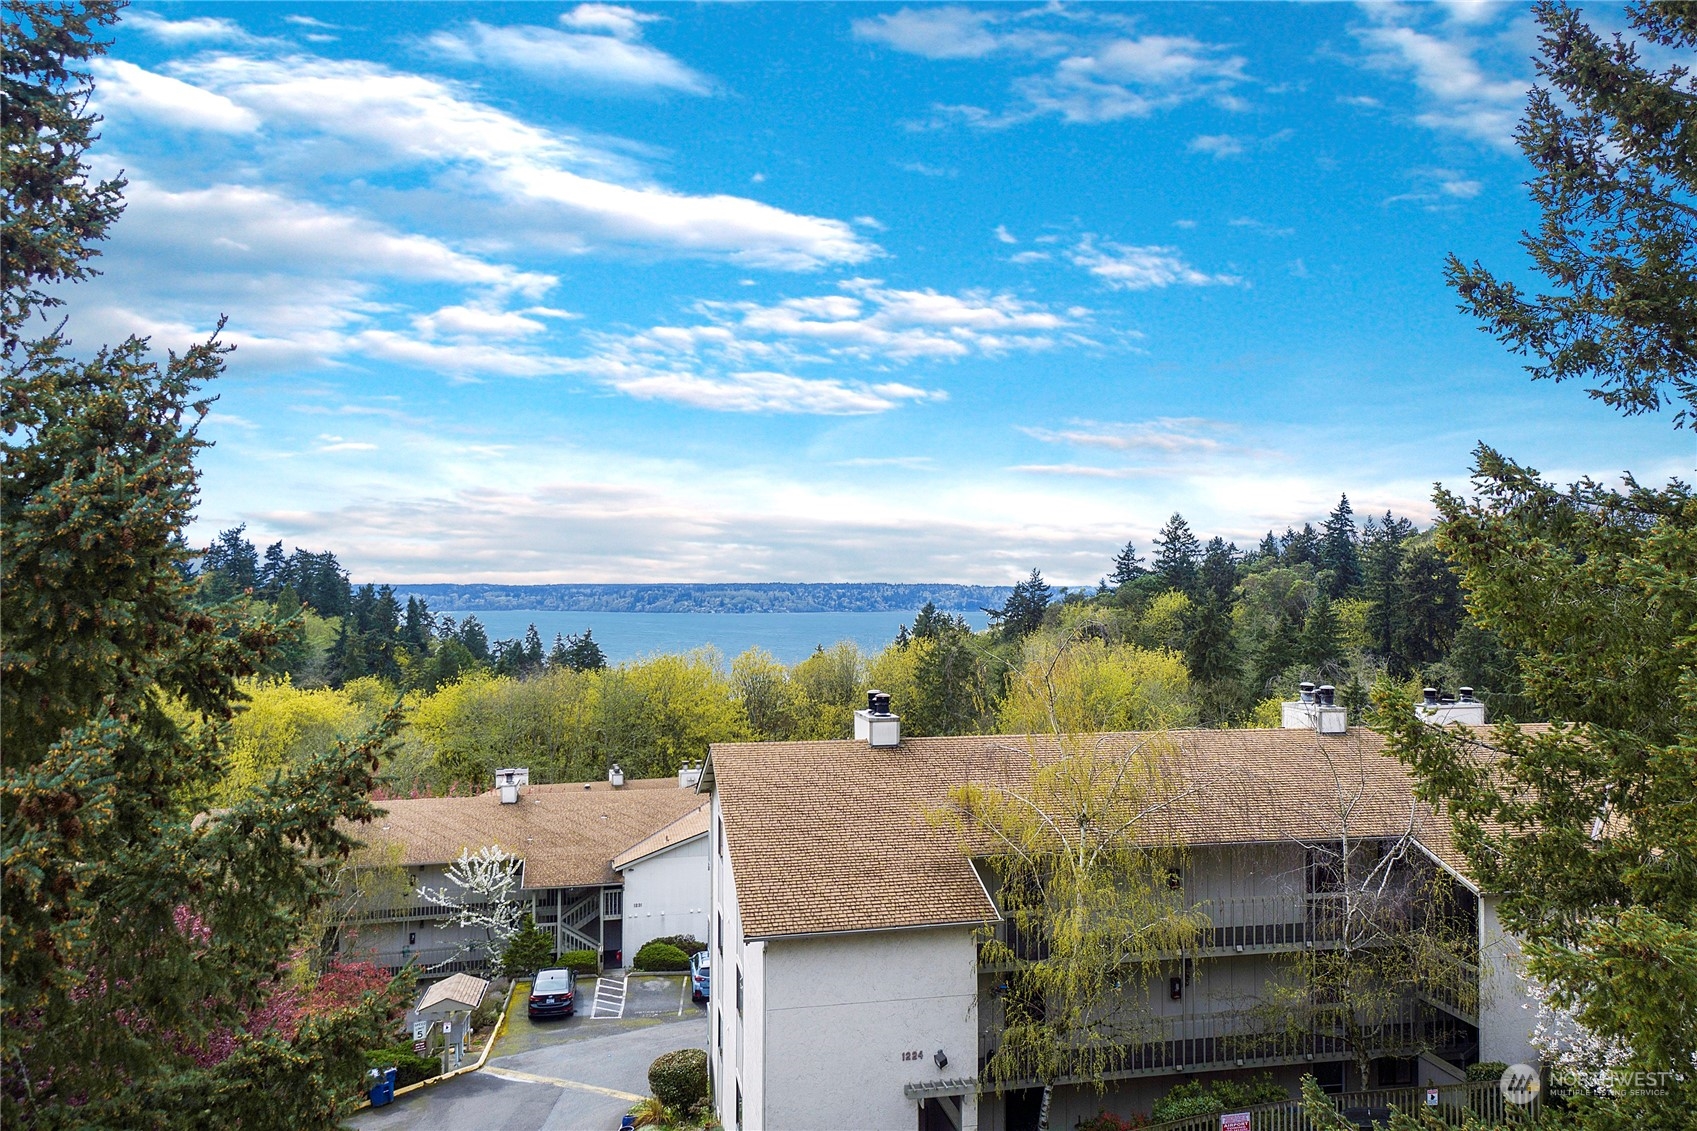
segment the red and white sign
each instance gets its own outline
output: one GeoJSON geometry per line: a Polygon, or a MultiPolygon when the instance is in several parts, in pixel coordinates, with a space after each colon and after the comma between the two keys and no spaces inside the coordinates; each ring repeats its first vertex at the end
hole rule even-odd
{"type": "Polygon", "coordinates": [[[1251,1131],[1250,1113],[1246,1112],[1238,1113],[1222,1113],[1220,1117],[1220,1131],[1251,1131]]]}

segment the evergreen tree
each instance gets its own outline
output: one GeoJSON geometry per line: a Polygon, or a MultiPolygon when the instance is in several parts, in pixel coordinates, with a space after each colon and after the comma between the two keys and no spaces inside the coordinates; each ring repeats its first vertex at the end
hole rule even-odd
{"type": "Polygon", "coordinates": [[[1037,569],[1033,569],[1028,578],[1016,584],[1003,606],[997,610],[988,610],[992,619],[998,623],[1006,639],[1021,639],[1041,628],[1050,598],[1050,588],[1037,569]]]}
{"type": "Polygon", "coordinates": [[[1229,609],[1238,579],[1237,568],[1238,551],[1235,544],[1228,544],[1221,538],[1216,536],[1208,542],[1199,572],[1199,583],[1205,599],[1210,598],[1229,609]]]}
{"type": "Polygon", "coordinates": [[[474,615],[467,615],[454,637],[476,663],[487,663],[491,659],[489,642],[484,628],[474,615]]]}
{"type": "Polygon", "coordinates": [[[530,623],[523,639],[523,664],[526,674],[532,674],[542,671],[544,664],[544,655],[542,641],[534,623],[530,623]]]}
{"type": "Polygon", "coordinates": [[[1400,606],[1396,622],[1396,650],[1398,670],[1413,672],[1444,657],[1448,653],[1464,614],[1459,582],[1445,557],[1431,545],[1416,545],[1408,551],[1398,571],[1400,606]]]}
{"type": "Polygon", "coordinates": [[[1342,495],[1338,504],[1324,524],[1320,545],[1321,567],[1329,573],[1327,594],[1334,599],[1345,597],[1359,588],[1363,581],[1357,543],[1357,532],[1347,495],[1342,495]]]}
{"type": "Polygon", "coordinates": [[[421,655],[428,652],[433,638],[432,619],[427,603],[422,599],[409,595],[405,611],[401,634],[401,638],[404,643],[421,655]]]}
{"type": "Polygon", "coordinates": [[[570,660],[568,648],[563,634],[557,633],[551,649],[547,658],[547,667],[551,670],[567,670],[570,666],[570,660]]]}
{"type": "Polygon", "coordinates": [[[1257,547],[1257,552],[1260,558],[1272,561],[1278,561],[1280,557],[1280,545],[1278,540],[1270,529],[1257,547]]]}
{"type": "Polygon", "coordinates": [[[1186,665],[1192,679],[1200,688],[1203,722],[1207,725],[1220,725],[1228,714],[1229,688],[1240,676],[1229,608],[1224,602],[1209,597],[1193,607],[1184,652],[1186,665]]]}
{"type": "Polygon", "coordinates": [[[207,1068],[201,1058],[270,1004],[312,905],[330,892],[326,868],[353,848],[346,824],[374,816],[368,797],[385,732],[320,753],[216,814],[198,814],[194,801],[215,787],[222,761],[216,734],[242,703],[237,681],[275,662],[284,631],[251,602],[203,605],[185,576],[182,537],[196,500],[198,429],[211,404],[201,389],[221,371],[226,350],[214,337],[156,364],[139,338],[74,356],[59,330],[28,341],[29,318],[89,271],[88,258],[120,208],[119,183],[89,184],[83,159],[96,119],[88,113],[87,60],[104,49],[97,36],[117,18],[117,4],[9,5],[0,31],[5,57],[2,179],[7,203],[3,241],[5,381],[0,382],[0,680],[0,953],[5,991],[0,1003],[0,1122],[9,1127],[334,1127],[364,1074],[364,1051],[385,1040],[390,1003],[377,996],[308,1020],[292,1035],[256,1024],[222,1063],[207,1068]]]}
{"type": "Polygon", "coordinates": [[[1128,584],[1149,572],[1136,550],[1134,542],[1128,541],[1123,548],[1114,558],[1112,571],[1106,580],[1110,583],[1110,587],[1115,589],[1128,584]]]}
{"type": "Polygon", "coordinates": [[[1336,615],[1326,594],[1321,591],[1310,605],[1296,648],[1297,660],[1316,674],[1321,674],[1324,668],[1337,660],[1343,652],[1340,628],[1336,615]]]}
{"type": "Polygon", "coordinates": [[[1540,229],[1521,238],[1550,289],[1533,296],[1481,266],[1450,257],[1445,274],[1484,328],[1520,354],[1535,357],[1528,370],[1536,379],[1592,381],[1589,394],[1628,415],[1657,411],[1670,399],[1678,409],[1675,426],[1697,427],[1697,206],[1697,132],[1693,128],[1690,52],[1697,47],[1697,13],[1686,3],[1637,3],[1628,10],[1631,27],[1673,60],[1663,72],[1647,67],[1630,37],[1605,38],[1586,24],[1579,9],[1547,1],[1536,6],[1544,50],[1537,67],[1542,83],[1534,88],[1516,139],[1535,170],[1529,186],[1542,214],[1540,229]]]}
{"type": "Polygon", "coordinates": [[[287,571],[287,563],[283,550],[283,543],[279,541],[267,546],[258,573],[258,596],[265,600],[275,601],[284,586],[290,584],[291,579],[287,571]]]}
{"type": "Polygon", "coordinates": [[[933,602],[927,601],[916,616],[913,625],[912,636],[917,639],[934,639],[943,633],[956,628],[967,629],[964,620],[937,609],[933,602]]]}
{"type": "Polygon", "coordinates": [[[1287,527],[1285,534],[1280,540],[1281,560],[1284,564],[1291,565],[1303,564],[1318,568],[1322,564],[1320,538],[1311,523],[1305,523],[1301,531],[1295,531],[1287,527]]]}
{"type": "Polygon", "coordinates": [[[1367,624],[1368,634],[1374,653],[1391,664],[1393,673],[1399,676],[1408,674],[1398,661],[1403,605],[1400,578],[1405,552],[1404,543],[1413,531],[1409,520],[1397,518],[1387,511],[1382,520],[1372,518],[1365,524],[1362,557],[1365,582],[1364,596],[1372,602],[1367,624]]]}
{"type": "Polygon", "coordinates": [[[216,575],[220,583],[219,594],[225,596],[237,594],[257,587],[259,564],[255,548],[244,537],[245,523],[235,528],[221,532],[203,556],[201,570],[202,575],[216,575]]]}
{"type": "Polygon", "coordinates": [[[566,662],[568,667],[575,671],[603,671],[607,666],[606,658],[598,643],[593,640],[592,631],[587,628],[581,636],[570,636],[566,662]]]}
{"type": "Polygon", "coordinates": [[[1169,588],[1188,593],[1195,587],[1198,569],[1202,554],[1201,544],[1182,515],[1174,512],[1155,539],[1157,550],[1152,569],[1165,581],[1169,588]]]}

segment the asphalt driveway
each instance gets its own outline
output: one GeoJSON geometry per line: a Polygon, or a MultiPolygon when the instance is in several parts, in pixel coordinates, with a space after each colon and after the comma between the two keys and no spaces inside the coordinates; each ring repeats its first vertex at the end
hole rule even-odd
{"type": "MultiPolygon", "coordinates": [[[[443,1128],[476,1131],[614,1131],[630,1106],[647,1094],[647,1066],[662,1053],[688,1047],[707,1048],[706,1011],[690,1002],[679,1017],[675,982],[669,987],[670,1015],[598,1019],[580,1016],[554,1021],[528,1022],[521,1002],[485,1068],[403,1096],[390,1105],[357,1113],[349,1125],[362,1131],[434,1131],[443,1128]]],[[[656,1014],[661,994],[654,992],[656,1014]]]]}

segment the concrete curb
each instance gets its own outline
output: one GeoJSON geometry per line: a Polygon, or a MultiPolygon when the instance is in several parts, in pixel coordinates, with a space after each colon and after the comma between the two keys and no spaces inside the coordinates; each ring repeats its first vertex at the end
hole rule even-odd
{"type": "MultiPolygon", "coordinates": [[[[510,986],[499,1017],[488,1038],[481,1054],[476,1061],[453,1070],[395,1090],[394,1099],[431,1087],[449,1079],[481,1069],[488,1059],[504,1027],[513,996],[517,990],[520,981],[515,980],[510,986]]],[[[369,1108],[371,1104],[368,1096],[351,1110],[357,1111],[369,1108]]]]}

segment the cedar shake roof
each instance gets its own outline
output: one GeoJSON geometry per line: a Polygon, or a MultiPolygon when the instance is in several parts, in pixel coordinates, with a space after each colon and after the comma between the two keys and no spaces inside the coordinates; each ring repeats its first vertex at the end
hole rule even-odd
{"type": "Polygon", "coordinates": [[[446,864],[491,844],[524,859],[525,889],[609,885],[623,882],[610,866],[613,858],[698,807],[702,798],[692,789],[679,788],[675,777],[629,780],[616,790],[608,782],[522,786],[517,804],[503,805],[494,789],[476,796],[390,800],[379,803],[386,814],[348,830],[372,849],[399,844],[402,865],[446,864]]]}
{"type": "Polygon", "coordinates": [[[696,809],[614,858],[613,864],[614,870],[619,870],[646,857],[706,834],[710,823],[711,799],[701,801],[696,809]]]}
{"type": "MultiPolygon", "coordinates": [[[[714,744],[707,777],[718,794],[746,935],[760,937],[984,922],[998,917],[956,829],[927,818],[947,804],[950,788],[967,783],[1016,788],[1028,781],[1032,767],[1065,755],[1050,736],[905,737],[897,747],[874,748],[861,741],[714,744]]],[[[1140,825],[1149,843],[1179,842],[1191,846],[1337,840],[1346,827],[1351,837],[1392,837],[1410,833],[1436,859],[1463,876],[1466,870],[1450,824],[1413,796],[1411,777],[1400,763],[1382,753],[1382,737],[1362,727],[1340,735],[1321,735],[1311,730],[1209,730],[1091,735],[1078,739],[1103,752],[1130,751],[1142,742],[1159,752],[1173,806],[1140,825]]]]}

